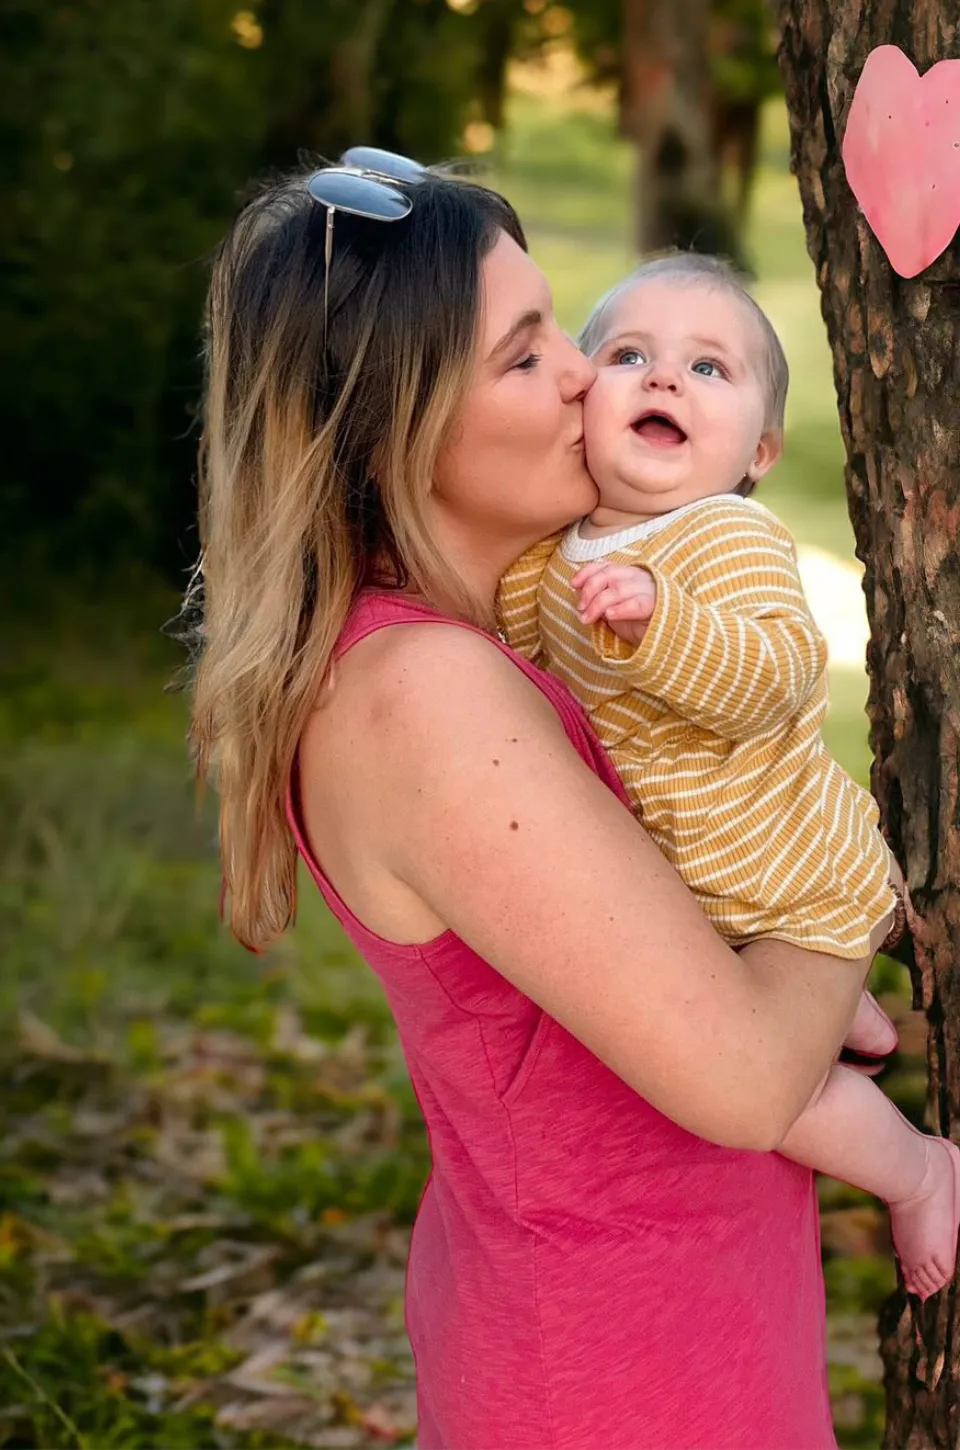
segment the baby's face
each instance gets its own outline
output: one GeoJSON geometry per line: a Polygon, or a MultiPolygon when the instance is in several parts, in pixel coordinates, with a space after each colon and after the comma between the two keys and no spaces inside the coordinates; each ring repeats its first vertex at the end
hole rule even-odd
{"type": "Polygon", "coordinates": [[[600,371],[583,404],[587,463],[600,492],[600,508],[651,517],[710,495],[732,491],[748,473],[758,479],[777,459],[780,443],[764,431],[765,401],[759,370],[763,347],[759,328],[743,304],[727,293],[706,285],[654,279],[639,284],[620,300],[601,343],[591,356],[600,371]]]}

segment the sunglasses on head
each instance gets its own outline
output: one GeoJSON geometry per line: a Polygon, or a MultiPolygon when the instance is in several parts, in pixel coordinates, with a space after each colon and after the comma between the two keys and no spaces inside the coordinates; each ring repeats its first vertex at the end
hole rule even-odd
{"type": "Polygon", "coordinates": [[[343,154],[338,165],[316,171],[307,178],[305,184],[311,198],[326,208],[324,302],[324,340],[327,333],[329,276],[333,252],[334,217],[337,211],[374,221],[392,222],[408,217],[414,205],[410,197],[397,183],[418,181],[426,174],[426,168],[409,158],[376,148],[359,146],[351,148],[343,154]]]}

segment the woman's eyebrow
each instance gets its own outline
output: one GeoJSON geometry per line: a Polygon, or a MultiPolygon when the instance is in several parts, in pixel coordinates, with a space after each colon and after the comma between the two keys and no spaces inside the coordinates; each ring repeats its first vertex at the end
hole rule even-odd
{"type": "Polygon", "coordinates": [[[530,328],[543,324],[543,313],[537,309],[532,309],[522,313],[494,346],[488,356],[488,362],[493,360],[509,348],[520,334],[530,328]]]}

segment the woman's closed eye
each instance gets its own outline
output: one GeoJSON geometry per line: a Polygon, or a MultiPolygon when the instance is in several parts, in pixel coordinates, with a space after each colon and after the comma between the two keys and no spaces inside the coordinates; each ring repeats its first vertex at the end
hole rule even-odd
{"type": "Polygon", "coordinates": [[[512,370],[529,371],[533,370],[541,360],[543,354],[530,353],[514,364],[512,370]]]}

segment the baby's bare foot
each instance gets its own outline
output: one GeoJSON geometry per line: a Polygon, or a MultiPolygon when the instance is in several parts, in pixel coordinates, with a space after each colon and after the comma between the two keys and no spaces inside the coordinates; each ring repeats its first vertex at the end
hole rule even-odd
{"type": "Polygon", "coordinates": [[[892,1022],[869,992],[862,992],[855,1017],[844,1043],[850,1049],[873,1056],[885,1056],[893,1052],[898,1044],[898,1034],[892,1022]]]}
{"type": "Polygon", "coordinates": [[[949,1140],[926,1136],[926,1168],[919,1186],[910,1197],[890,1204],[891,1223],[894,1242],[902,1267],[906,1289],[925,1300],[938,1291],[952,1278],[956,1262],[958,1229],[960,1225],[960,1150],[949,1140]]]}

